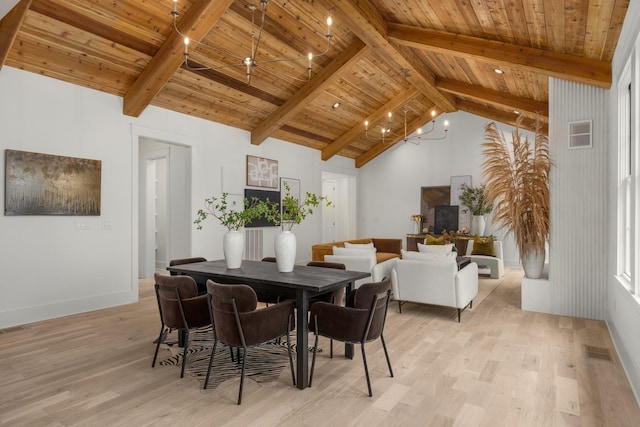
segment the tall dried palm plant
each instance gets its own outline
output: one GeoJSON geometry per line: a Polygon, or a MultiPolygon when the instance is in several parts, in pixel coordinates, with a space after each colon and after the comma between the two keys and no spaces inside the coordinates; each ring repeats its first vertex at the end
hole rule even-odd
{"type": "Polygon", "coordinates": [[[534,251],[544,254],[545,244],[549,236],[549,211],[550,205],[549,174],[552,164],[549,155],[549,144],[547,136],[540,132],[541,125],[538,119],[535,124],[535,138],[532,145],[527,137],[522,135],[520,131],[521,118],[519,118],[510,141],[506,139],[504,133],[498,131],[496,125],[492,122],[485,127],[483,174],[485,180],[488,200],[495,205],[494,218],[500,227],[512,233],[519,250],[520,258],[524,259],[527,253],[534,251]]]}

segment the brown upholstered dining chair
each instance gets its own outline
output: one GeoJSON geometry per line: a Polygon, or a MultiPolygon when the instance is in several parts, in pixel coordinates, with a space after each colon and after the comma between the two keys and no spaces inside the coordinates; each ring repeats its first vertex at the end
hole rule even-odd
{"type": "Polygon", "coordinates": [[[181,335],[181,342],[183,342],[183,358],[180,377],[184,377],[189,341],[189,330],[210,325],[211,323],[208,307],[207,295],[198,295],[198,288],[194,279],[189,276],[167,276],[156,273],[154,277],[156,294],[161,322],[161,328],[157,341],[152,366],[155,366],[159,348],[168,330],[177,329],[181,335]]]}
{"type": "MultiPolygon", "coordinates": [[[[314,303],[322,301],[333,304],[342,305],[343,303],[345,288],[342,288],[326,294],[311,298],[309,302],[309,307],[311,307],[314,303]]],[[[307,266],[329,268],[345,270],[346,268],[345,264],[332,262],[318,261],[311,261],[307,263],[307,266]]],[[[330,340],[330,357],[333,357],[333,340],[330,340]]]]}
{"type": "Polygon", "coordinates": [[[380,282],[368,283],[351,292],[347,299],[347,303],[345,307],[323,302],[319,302],[311,306],[310,330],[315,333],[315,342],[309,381],[311,387],[313,377],[318,345],[318,339],[320,335],[336,340],[348,343],[361,345],[362,354],[369,395],[372,396],[372,392],[365,353],[365,344],[380,338],[391,377],[394,377],[383,334],[390,295],[390,281],[386,278],[380,282]]]}
{"type": "MultiPolygon", "coordinates": [[[[169,261],[169,266],[183,265],[186,264],[201,262],[206,262],[207,260],[206,258],[202,257],[191,257],[193,258],[174,259],[169,261]]],[[[174,272],[170,272],[171,275],[176,275],[178,274],[174,272]]]]}
{"type": "Polygon", "coordinates": [[[287,300],[265,308],[257,309],[257,297],[255,291],[249,286],[241,284],[221,284],[208,280],[207,285],[210,315],[214,325],[214,343],[205,380],[204,388],[207,389],[218,341],[230,347],[242,348],[242,361],[241,376],[237,404],[241,404],[247,354],[250,347],[254,347],[277,339],[286,336],[288,353],[293,384],[296,385],[290,341],[290,332],[295,327],[294,306],[294,301],[287,300]]]}

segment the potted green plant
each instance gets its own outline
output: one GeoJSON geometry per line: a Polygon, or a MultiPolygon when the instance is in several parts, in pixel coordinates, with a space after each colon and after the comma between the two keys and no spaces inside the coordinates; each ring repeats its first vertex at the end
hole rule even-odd
{"type": "Polygon", "coordinates": [[[307,192],[304,200],[299,200],[291,195],[289,186],[285,181],[284,185],[285,193],[281,206],[275,202],[262,202],[261,211],[268,220],[273,223],[282,227],[282,232],[275,238],[275,252],[278,270],[281,272],[288,272],[292,271],[295,263],[296,251],[296,240],[295,235],[291,231],[295,224],[299,224],[309,215],[314,214],[314,209],[318,207],[323,203],[328,207],[331,203],[326,196],[319,196],[313,193],[307,192]]]}
{"type": "Polygon", "coordinates": [[[204,199],[204,208],[197,210],[197,216],[194,223],[199,231],[203,228],[203,222],[210,216],[216,218],[221,225],[225,226],[228,230],[223,239],[223,250],[228,269],[240,268],[244,252],[244,234],[239,230],[247,223],[265,214],[267,207],[265,204],[256,198],[249,199],[243,199],[244,210],[236,210],[231,208],[227,200],[228,193],[223,193],[220,199],[213,197],[204,199]]]}
{"type": "Polygon", "coordinates": [[[486,185],[484,184],[478,187],[473,187],[463,183],[460,186],[461,193],[459,199],[462,205],[465,206],[472,215],[471,230],[471,235],[484,235],[485,223],[485,216],[493,211],[493,204],[488,202],[486,191],[486,185]]]}
{"type": "Polygon", "coordinates": [[[539,278],[542,274],[545,256],[545,246],[549,236],[550,191],[549,186],[549,175],[552,164],[549,154],[549,144],[547,136],[540,131],[541,125],[539,121],[535,121],[535,137],[532,143],[520,133],[520,118],[509,141],[498,131],[495,123],[488,124],[485,129],[483,173],[487,183],[487,196],[489,201],[496,204],[494,219],[501,227],[513,234],[527,278],[539,278]]]}

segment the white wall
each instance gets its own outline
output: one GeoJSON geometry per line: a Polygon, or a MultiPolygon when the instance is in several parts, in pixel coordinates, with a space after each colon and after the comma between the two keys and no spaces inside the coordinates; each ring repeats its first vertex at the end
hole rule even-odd
{"type": "MultiPolygon", "coordinates": [[[[102,185],[101,216],[79,218],[92,226],[92,230],[75,230],[74,225],[78,217],[64,216],[0,216],[0,265],[3,275],[0,284],[0,328],[137,301],[138,243],[138,140],[143,137],[192,147],[192,173],[191,222],[205,197],[221,194],[221,166],[244,167],[247,153],[278,160],[280,176],[300,178],[302,191],[321,193],[322,170],[357,177],[353,160],[337,157],[322,163],[319,151],[269,138],[259,146],[251,146],[248,132],[150,106],[138,119],[122,115],[122,98],[4,66],[0,75],[0,150],[12,149],[102,160],[102,185]],[[111,228],[103,228],[103,222],[111,223],[111,228]]],[[[211,219],[200,232],[191,224],[191,255],[213,259],[223,258],[221,238],[226,230],[211,219]]],[[[310,246],[321,239],[321,217],[316,214],[294,228],[298,241],[298,261],[311,259],[310,246]]],[[[273,240],[278,228],[265,229],[265,256],[273,253],[273,240]]],[[[4,184],[0,188],[0,199],[4,201],[4,184]]],[[[4,156],[1,157],[0,170],[4,171],[4,156]]]]}
{"type": "Polygon", "coordinates": [[[604,320],[606,308],[606,258],[602,249],[606,244],[608,194],[607,189],[608,155],[615,156],[615,151],[610,151],[607,135],[609,125],[607,101],[608,90],[552,78],[549,83],[550,124],[549,128],[550,156],[555,164],[550,174],[551,202],[549,256],[549,280],[551,284],[551,313],[562,315],[604,320]],[[568,149],[569,121],[592,120],[592,148],[568,149]]]}
{"type": "MultiPolygon", "coordinates": [[[[0,259],[2,274],[0,282],[0,327],[19,324],[136,301],[138,292],[135,276],[131,241],[132,167],[132,152],[129,119],[117,113],[122,109],[121,99],[4,66],[0,75],[0,150],[11,149],[102,160],[101,217],[45,216],[0,216],[0,259]],[[74,230],[76,219],[92,226],[91,230],[74,230]],[[112,229],[103,229],[103,220],[111,223],[112,229]]],[[[4,201],[4,185],[0,185],[0,199],[4,201]]],[[[4,154],[0,167],[4,174],[4,154]]]]}
{"type": "MultiPolygon", "coordinates": [[[[418,146],[408,142],[399,143],[361,168],[358,187],[358,237],[402,237],[406,247],[405,235],[413,233],[413,223],[410,219],[411,215],[420,213],[421,187],[450,185],[450,176],[471,175],[474,187],[482,183],[482,143],[484,139],[484,127],[491,121],[462,111],[445,115],[450,123],[447,139],[434,141],[422,141],[418,146]]],[[[485,234],[494,234],[504,241],[505,266],[519,267],[519,257],[512,237],[496,227],[488,214],[485,234]]],[[[499,129],[509,135],[513,131],[511,127],[497,123],[499,129]]],[[[529,132],[524,132],[530,139],[534,136],[529,132]]]]}
{"type": "MultiPolygon", "coordinates": [[[[609,100],[610,121],[608,146],[610,155],[608,161],[609,168],[608,185],[609,200],[608,207],[608,228],[606,284],[607,288],[607,323],[619,356],[638,402],[640,402],[640,339],[638,339],[638,328],[640,324],[640,298],[631,294],[617,279],[616,251],[617,245],[617,146],[618,142],[617,127],[618,120],[617,113],[618,107],[617,92],[618,82],[625,66],[635,50],[634,64],[635,72],[636,94],[640,83],[640,0],[631,0],[612,65],[613,75],[613,82],[609,100]]],[[[636,115],[635,121],[640,120],[636,115]]],[[[640,100],[636,100],[636,107],[640,100]]],[[[639,271],[636,265],[635,271],[639,271]]]]}

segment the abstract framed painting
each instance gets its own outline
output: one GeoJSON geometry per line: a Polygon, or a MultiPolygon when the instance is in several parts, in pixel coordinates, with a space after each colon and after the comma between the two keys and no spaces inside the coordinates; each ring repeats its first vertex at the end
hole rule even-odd
{"type": "Polygon", "coordinates": [[[246,185],[255,187],[278,188],[279,186],[278,173],[278,161],[250,155],[246,156],[247,170],[246,185]]]}
{"type": "Polygon", "coordinates": [[[59,215],[82,216],[100,216],[101,200],[101,160],[94,160],[6,149],[5,162],[5,215],[9,216],[18,215],[59,215]]]}

